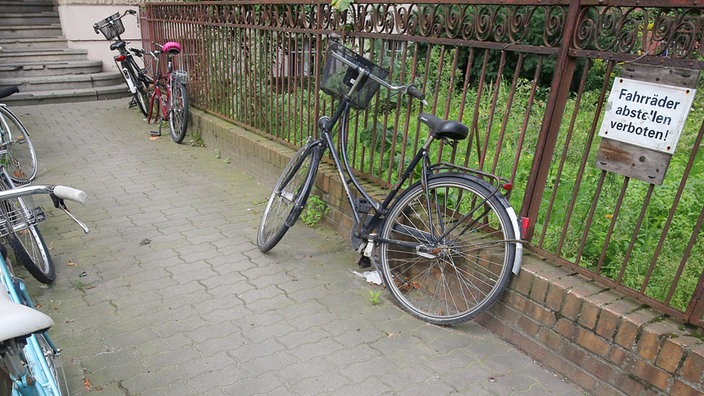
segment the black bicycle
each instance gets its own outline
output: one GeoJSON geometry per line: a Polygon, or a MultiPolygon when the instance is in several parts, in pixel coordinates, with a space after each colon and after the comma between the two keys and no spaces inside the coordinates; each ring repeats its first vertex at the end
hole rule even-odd
{"type": "Polygon", "coordinates": [[[431,164],[429,149],[434,141],[451,144],[468,136],[468,128],[460,122],[442,119],[423,112],[417,118],[431,130],[428,139],[415,155],[395,186],[382,201],[373,200],[354,175],[347,156],[349,110],[366,108],[380,86],[425,102],[423,93],[412,85],[394,86],[385,81],[388,72],[342,45],[338,38],[330,38],[321,86],[323,90],[340,100],[332,117],[324,116],[318,120],[320,138],[310,138],[297,152],[285,168],[268,200],[257,234],[257,243],[262,253],[272,249],[297,220],[310,194],[323,153],[329,149],[353,211],[352,247],[362,255],[359,263],[361,267],[375,266],[397,303],[413,316],[435,324],[452,325],[471,319],[494,303],[506,288],[512,274],[520,270],[523,249],[518,219],[507,198],[511,185],[505,180],[494,175],[447,163],[431,164]],[[417,166],[421,167],[420,180],[401,191],[417,166]],[[338,126],[341,143],[339,154],[333,141],[334,127],[338,126]],[[359,193],[359,197],[353,196],[352,187],[359,193]]]}
{"type": "Polygon", "coordinates": [[[148,116],[149,106],[149,88],[152,84],[151,79],[147,74],[146,68],[139,66],[133,57],[136,56],[141,58],[144,54],[144,49],[128,47],[129,42],[122,40],[120,36],[125,30],[122,19],[126,14],[136,15],[136,10],[127,10],[122,14],[116,13],[94,24],[93,27],[96,34],[102,33],[107,40],[115,40],[110,46],[111,51],[118,51],[118,54],[114,56],[114,61],[124,78],[129,90],[133,95],[130,108],[137,106],[144,116],[148,116]]]}

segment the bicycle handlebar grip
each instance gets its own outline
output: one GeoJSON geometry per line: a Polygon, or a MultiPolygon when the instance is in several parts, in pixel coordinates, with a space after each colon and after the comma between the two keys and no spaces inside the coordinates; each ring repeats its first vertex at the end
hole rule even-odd
{"type": "Polygon", "coordinates": [[[425,99],[425,95],[418,89],[413,85],[410,85],[407,90],[407,94],[408,94],[422,101],[426,100],[425,99]]]}
{"type": "Polygon", "coordinates": [[[88,194],[83,191],[66,186],[56,185],[53,189],[53,194],[57,196],[58,198],[65,199],[85,204],[88,198],[88,194]]]}
{"type": "Polygon", "coordinates": [[[132,15],[135,15],[137,13],[136,10],[128,9],[130,10],[127,10],[128,13],[132,15]]]}

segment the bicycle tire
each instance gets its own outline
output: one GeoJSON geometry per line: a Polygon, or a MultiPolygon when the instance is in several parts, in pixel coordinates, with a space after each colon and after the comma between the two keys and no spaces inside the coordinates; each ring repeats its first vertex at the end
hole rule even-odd
{"type": "Polygon", "coordinates": [[[257,233],[257,244],[261,252],[267,252],[278,244],[289,228],[293,226],[299,217],[306,203],[314,182],[321,155],[320,146],[313,144],[308,144],[296,152],[284,169],[275,186],[267,202],[257,233]]]}
{"type": "Polygon", "coordinates": [[[55,268],[48,249],[40,232],[36,225],[31,225],[27,228],[14,233],[9,239],[10,244],[14,251],[17,261],[24,266],[33,277],[40,282],[46,284],[50,284],[54,282],[56,278],[55,268]]]}
{"type": "Polygon", "coordinates": [[[381,240],[392,240],[422,244],[429,247],[417,252],[393,243],[384,242],[379,245],[381,270],[386,285],[398,305],[416,318],[439,325],[454,325],[471,319],[492,305],[502,294],[509,282],[516,252],[516,244],[505,241],[515,240],[511,217],[507,211],[508,203],[503,196],[492,194],[493,186],[473,176],[440,174],[429,177],[427,196],[420,183],[416,183],[404,192],[393,205],[385,219],[381,233],[381,240]]]}
{"type": "Polygon", "coordinates": [[[137,86],[137,90],[134,96],[135,99],[142,114],[146,117],[148,117],[149,109],[149,105],[150,97],[148,89],[143,82],[139,82],[137,86]]]}
{"type": "Polygon", "coordinates": [[[25,184],[31,182],[36,177],[38,168],[38,162],[36,153],[32,142],[29,133],[22,123],[9,109],[4,106],[0,106],[0,143],[5,152],[0,157],[0,162],[6,169],[12,180],[18,183],[25,184]]]}
{"type": "Polygon", "coordinates": [[[172,84],[171,97],[170,102],[171,108],[169,112],[169,123],[171,135],[174,142],[181,143],[185,137],[187,131],[188,125],[189,110],[188,105],[188,94],[186,84],[178,81],[172,84]]]}
{"type": "MultiPolygon", "coordinates": [[[[34,206],[29,204],[25,198],[19,197],[3,201],[3,219],[8,231],[7,238],[18,262],[25,267],[30,274],[41,283],[50,284],[56,279],[55,268],[48,249],[40,232],[35,223],[34,206]],[[22,226],[18,231],[14,231],[15,226],[22,226]]],[[[9,180],[3,180],[1,189],[10,189],[15,187],[9,180]]]]}
{"type": "MultiPolygon", "coordinates": [[[[127,70],[129,77],[135,86],[136,90],[133,95],[133,99],[140,111],[145,117],[148,116],[148,89],[144,85],[143,81],[139,77],[139,73],[135,69],[134,65],[127,61],[122,61],[121,66],[123,70],[127,70]]],[[[129,84],[125,81],[128,86],[129,88],[129,84]]]]}

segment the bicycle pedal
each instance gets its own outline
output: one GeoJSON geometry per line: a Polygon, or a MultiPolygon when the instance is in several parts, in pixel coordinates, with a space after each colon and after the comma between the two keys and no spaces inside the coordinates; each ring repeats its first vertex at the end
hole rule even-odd
{"type": "Polygon", "coordinates": [[[370,268],[371,266],[371,260],[369,257],[363,256],[359,259],[358,263],[358,267],[361,269],[370,268]]]}
{"type": "Polygon", "coordinates": [[[355,208],[358,213],[368,213],[371,211],[372,207],[371,203],[367,200],[363,198],[357,198],[355,201],[355,208]]]}
{"type": "Polygon", "coordinates": [[[161,136],[161,132],[159,131],[150,131],[150,135],[153,137],[157,137],[161,136]]]}

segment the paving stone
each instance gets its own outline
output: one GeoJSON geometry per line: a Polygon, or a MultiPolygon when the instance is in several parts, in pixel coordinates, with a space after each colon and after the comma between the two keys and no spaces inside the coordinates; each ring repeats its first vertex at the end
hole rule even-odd
{"type": "Polygon", "coordinates": [[[123,100],[21,107],[18,112],[30,131],[40,159],[37,183],[66,184],[85,190],[91,198],[85,205],[70,205],[74,214],[87,223],[93,232],[85,236],[48,203],[42,203],[49,216],[40,228],[52,249],[59,279],[48,289],[27,278],[31,293],[57,322],[51,333],[61,348],[70,392],[75,395],[286,395],[449,394],[573,395],[584,393],[472,321],[450,329],[426,324],[399,309],[384,289],[367,283],[355,275],[357,255],[348,248],[348,240],[323,227],[313,229],[298,223],[270,253],[261,254],[254,243],[263,206],[275,179],[258,180],[223,160],[208,149],[174,144],[168,136],[149,140],[150,125],[123,100]],[[379,304],[370,303],[370,292],[382,291],[379,304]]]}

